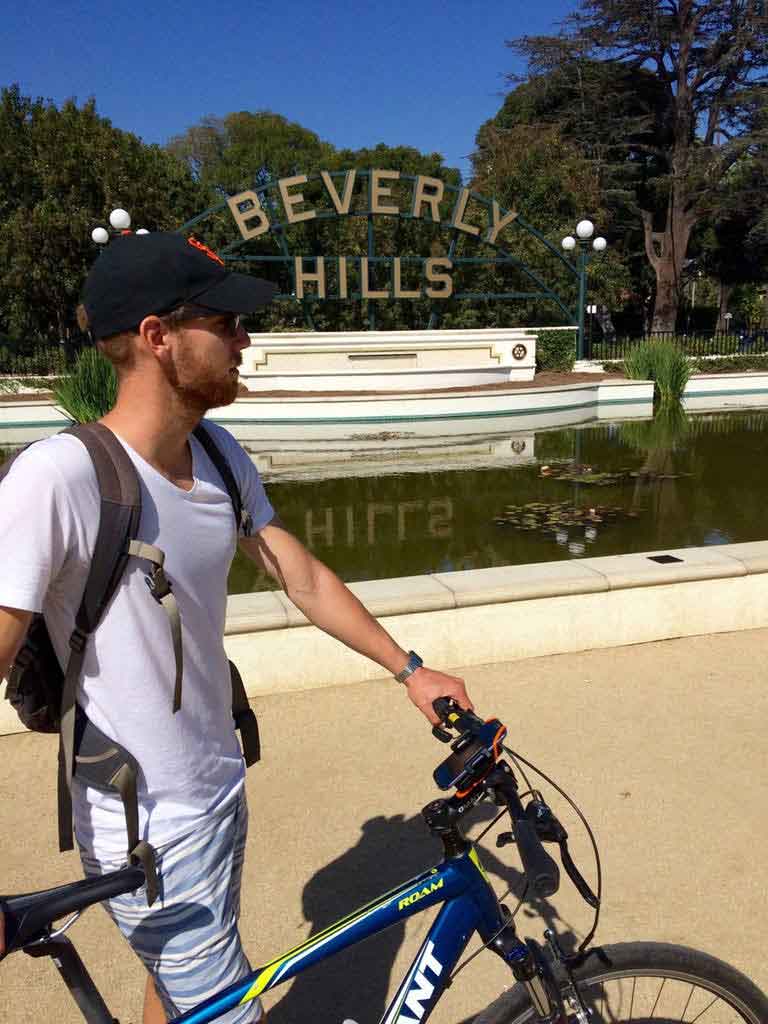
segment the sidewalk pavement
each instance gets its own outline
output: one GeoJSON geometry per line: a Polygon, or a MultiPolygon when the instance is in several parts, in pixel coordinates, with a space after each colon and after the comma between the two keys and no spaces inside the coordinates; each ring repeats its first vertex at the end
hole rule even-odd
{"type": "MultiPolygon", "coordinates": [[[[564,786],[594,827],[603,860],[604,906],[598,938],[603,943],[635,939],[663,940],[696,946],[729,961],[768,990],[767,866],[766,661],[768,630],[707,636],[474,668],[464,674],[479,713],[499,716],[508,724],[510,743],[564,786]]],[[[251,828],[244,880],[241,924],[245,947],[255,965],[269,960],[322,927],[437,861],[440,851],[420,821],[419,809],[437,795],[430,773],[445,753],[395,682],[384,680],[258,699],[265,760],[248,774],[251,828]]],[[[77,858],[55,852],[55,737],[20,735],[0,738],[3,767],[0,790],[3,867],[0,890],[11,893],[47,887],[79,877],[77,858]]],[[[426,913],[322,964],[266,997],[271,1023],[377,1021],[423,937],[432,915],[426,913]]],[[[114,1014],[125,1024],[140,1024],[143,971],[103,912],[94,907],[69,932],[114,1014]]],[[[1,964],[0,1019],[11,1024],[55,1020],[60,1024],[81,1020],[51,962],[17,955],[1,964]]],[[[482,954],[461,974],[432,1015],[436,1024],[459,1024],[492,1000],[510,981],[507,971],[490,953],[482,954]]],[[[541,906],[545,921],[524,910],[518,916],[520,934],[540,937],[547,924],[582,937],[592,916],[563,874],[561,893],[541,906]]],[[[520,879],[514,850],[484,840],[484,861],[502,891],[520,879]]],[[[555,794],[553,806],[570,832],[573,857],[589,879],[595,879],[590,849],[576,817],[555,794]]]]}

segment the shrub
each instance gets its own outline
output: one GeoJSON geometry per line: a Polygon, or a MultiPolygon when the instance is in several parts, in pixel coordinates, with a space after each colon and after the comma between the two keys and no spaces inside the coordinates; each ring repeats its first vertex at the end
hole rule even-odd
{"type": "Polygon", "coordinates": [[[57,381],[54,390],[55,400],[72,419],[80,423],[90,422],[98,419],[113,407],[117,394],[117,378],[114,368],[95,348],[86,348],[79,355],[71,373],[57,381]]]}
{"type": "Polygon", "coordinates": [[[575,363],[576,353],[576,332],[571,329],[541,331],[537,333],[536,371],[571,372],[575,363]]]}
{"type": "Polygon", "coordinates": [[[67,355],[62,346],[41,347],[28,352],[22,352],[15,348],[0,344],[0,373],[20,376],[27,375],[47,375],[67,372],[67,355]]]}
{"type": "Polygon", "coordinates": [[[744,372],[751,370],[761,370],[768,371],[768,355],[760,356],[742,356],[730,358],[726,357],[717,359],[701,359],[694,362],[694,372],[703,374],[710,373],[744,372]]]}
{"type": "Polygon", "coordinates": [[[624,364],[627,376],[632,379],[653,380],[655,384],[655,392],[663,402],[681,399],[692,370],[691,362],[679,346],[670,341],[652,340],[638,345],[625,357],[624,364]]]}

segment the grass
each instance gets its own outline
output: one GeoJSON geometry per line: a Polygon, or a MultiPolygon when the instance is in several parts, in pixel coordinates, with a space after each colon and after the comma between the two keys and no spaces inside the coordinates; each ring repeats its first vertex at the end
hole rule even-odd
{"type": "Polygon", "coordinates": [[[95,348],[86,348],[79,355],[71,373],[59,379],[52,389],[57,403],[67,414],[70,418],[80,423],[91,422],[100,418],[113,407],[117,394],[117,377],[111,364],[95,348]]]}
{"type": "Polygon", "coordinates": [[[661,402],[677,401],[681,398],[692,372],[692,364],[683,350],[671,341],[659,340],[651,340],[635,347],[624,360],[625,372],[630,379],[654,380],[656,394],[661,402]]]}

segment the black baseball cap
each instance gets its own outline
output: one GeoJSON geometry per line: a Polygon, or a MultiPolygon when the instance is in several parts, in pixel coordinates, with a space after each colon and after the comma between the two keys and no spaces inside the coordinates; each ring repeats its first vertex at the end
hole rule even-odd
{"type": "Polygon", "coordinates": [[[148,314],[165,315],[187,303],[222,313],[251,313],[272,300],[278,289],[275,284],[246,274],[228,271],[220,257],[201,242],[173,232],[153,232],[148,234],[124,234],[111,241],[92,266],[85,283],[83,301],[92,335],[97,340],[135,328],[148,314]]]}

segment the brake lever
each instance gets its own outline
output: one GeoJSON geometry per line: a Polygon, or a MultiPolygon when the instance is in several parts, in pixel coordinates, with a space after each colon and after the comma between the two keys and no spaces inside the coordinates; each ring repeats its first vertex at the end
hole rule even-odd
{"type": "Polygon", "coordinates": [[[592,891],[590,887],[577,868],[570,855],[567,844],[567,839],[563,839],[559,844],[561,860],[564,867],[571,880],[584,900],[594,909],[598,909],[600,902],[597,897],[592,891]]]}
{"type": "Polygon", "coordinates": [[[577,868],[570,855],[567,843],[568,833],[546,804],[540,801],[533,800],[526,806],[526,817],[531,820],[542,842],[558,843],[562,864],[569,877],[581,896],[594,909],[598,909],[599,901],[577,868]]]}

